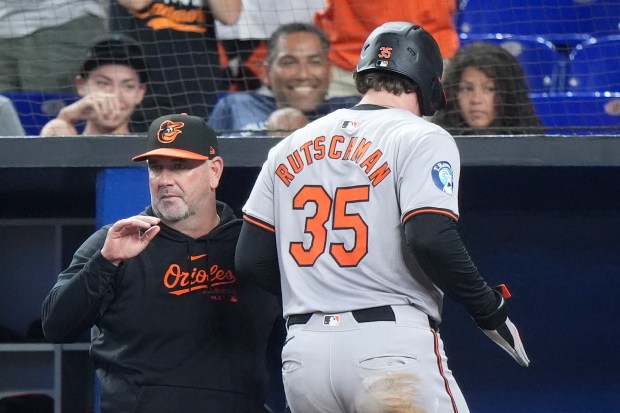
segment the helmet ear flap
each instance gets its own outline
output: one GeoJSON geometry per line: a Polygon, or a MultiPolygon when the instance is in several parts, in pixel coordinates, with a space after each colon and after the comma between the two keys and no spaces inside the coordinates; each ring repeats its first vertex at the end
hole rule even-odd
{"type": "Polygon", "coordinates": [[[423,115],[428,116],[432,116],[436,111],[445,107],[446,101],[445,95],[443,89],[441,82],[438,78],[432,78],[430,86],[430,100],[427,106],[428,111],[425,109],[423,115]]]}

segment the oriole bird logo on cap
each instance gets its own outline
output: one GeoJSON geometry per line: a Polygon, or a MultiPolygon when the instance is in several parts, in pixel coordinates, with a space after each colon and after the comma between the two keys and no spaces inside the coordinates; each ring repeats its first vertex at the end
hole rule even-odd
{"type": "Polygon", "coordinates": [[[164,143],[169,143],[173,142],[180,133],[182,133],[181,129],[185,126],[184,122],[178,122],[167,120],[161,124],[157,134],[157,138],[159,142],[164,143]]]}

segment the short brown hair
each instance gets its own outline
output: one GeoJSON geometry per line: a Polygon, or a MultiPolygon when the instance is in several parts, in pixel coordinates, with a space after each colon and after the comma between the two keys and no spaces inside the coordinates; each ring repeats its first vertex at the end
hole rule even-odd
{"type": "Polygon", "coordinates": [[[405,93],[419,92],[418,86],[412,81],[404,76],[393,73],[374,71],[366,71],[368,72],[353,73],[353,77],[357,91],[362,94],[363,94],[370,90],[384,90],[393,94],[398,95],[405,93]]]}

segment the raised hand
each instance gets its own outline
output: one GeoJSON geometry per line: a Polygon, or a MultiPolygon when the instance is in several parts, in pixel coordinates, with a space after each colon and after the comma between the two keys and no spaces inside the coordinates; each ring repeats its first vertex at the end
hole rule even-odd
{"type": "Polygon", "coordinates": [[[117,266],[123,261],[134,257],[141,253],[160,230],[159,224],[160,219],[155,217],[139,215],[117,221],[108,231],[104,245],[101,251],[102,256],[112,263],[117,266]]]}
{"type": "Polygon", "coordinates": [[[115,94],[98,91],[92,91],[82,98],[75,102],[63,108],[59,114],[59,118],[65,120],[70,123],[74,124],[82,120],[102,119],[107,120],[117,117],[122,113],[120,104],[115,94]]]}
{"type": "Polygon", "coordinates": [[[295,130],[304,126],[309,122],[308,118],[298,109],[287,107],[276,110],[272,113],[266,122],[266,127],[271,136],[287,136],[295,130]]]}

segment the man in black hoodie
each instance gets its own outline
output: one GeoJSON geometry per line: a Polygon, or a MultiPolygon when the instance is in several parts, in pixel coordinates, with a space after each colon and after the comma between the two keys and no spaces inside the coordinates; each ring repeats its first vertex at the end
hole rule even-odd
{"type": "Polygon", "coordinates": [[[69,267],[60,274],[57,282],[44,301],[42,312],[43,329],[48,340],[59,343],[73,342],[91,328],[91,352],[101,385],[101,413],[206,412],[259,412],[263,410],[267,377],[265,359],[268,338],[280,312],[278,298],[237,278],[234,263],[235,248],[241,225],[230,207],[216,199],[215,193],[223,170],[223,161],[218,155],[217,137],[212,128],[200,118],[186,115],[171,115],[158,118],[151,124],[148,134],[148,151],[132,159],[136,161],[147,160],[151,204],[142,214],[120,220],[97,231],[77,250],[69,267]]]}

